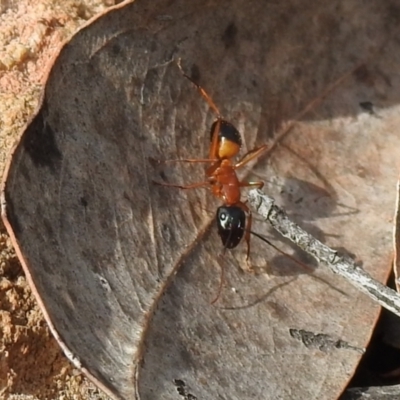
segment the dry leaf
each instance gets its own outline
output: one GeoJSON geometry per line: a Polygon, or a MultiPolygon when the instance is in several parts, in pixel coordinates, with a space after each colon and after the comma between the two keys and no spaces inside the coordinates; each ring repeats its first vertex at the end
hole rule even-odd
{"type": "Polygon", "coordinates": [[[399,288],[400,284],[399,278],[400,260],[399,262],[400,240],[400,181],[398,181],[396,187],[396,202],[394,220],[394,256],[393,267],[395,278],[395,282],[397,291],[399,292],[399,288]]]}

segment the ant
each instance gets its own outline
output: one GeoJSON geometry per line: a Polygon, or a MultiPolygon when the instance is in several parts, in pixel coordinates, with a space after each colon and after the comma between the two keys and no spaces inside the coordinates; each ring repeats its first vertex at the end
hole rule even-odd
{"type": "Polygon", "coordinates": [[[223,118],[217,106],[205,90],[183,71],[179,59],[177,64],[183,76],[195,86],[217,116],[211,127],[209,155],[209,159],[181,159],[172,161],[195,163],[208,163],[212,164],[205,171],[206,181],[185,185],[154,182],[159,185],[187,189],[191,189],[203,187],[210,187],[214,195],[223,201],[224,205],[217,208],[216,218],[218,233],[222,241],[224,248],[232,249],[239,245],[244,235],[247,246],[247,261],[250,254],[250,237],[252,221],[251,211],[245,203],[241,201],[241,187],[248,187],[262,188],[265,184],[260,181],[251,182],[245,181],[239,181],[236,171],[258,157],[267,149],[267,145],[263,145],[248,152],[235,164],[232,160],[239,152],[242,146],[241,135],[234,125],[223,118]],[[248,217],[246,224],[246,213],[248,217]]]}
{"type": "MultiPolygon", "coordinates": [[[[239,132],[233,124],[223,118],[217,106],[205,90],[183,71],[179,58],[176,63],[182,75],[194,85],[217,117],[211,126],[209,155],[209,159],[182,159],[169,161],[196,163],[208,163],[212,164],[205,171],[206,181],[185,185],[170,184],[163,182],[154,182],[155,184],[183,189],[191,189],[203,187],[209,187],[217,198],[222,200],[224,204],[217,209],[216,218],[218,233],[225,249],[231,249],[237,247],[244,237],[247,244],[247,260],[249,260],[250,252],[250,237],[251,233],[271,246],[276,250],[298,264],[306,270],[312,272],[312,269],[305,264],[281,250],[263,236],[251,230],[252,220],[252,213],[245,203],[241,201],[241,187],[249,187],[262,188],[265,184],[261,181],[250,182],[246,181],[239,181],[236,171],[260,156],[268,149],[268,145],[263,145],[247,152],[238,162],[234,163],[232,159],[237,156],[242,146],[242,140],[239,132]],[[248,216],[246,224],[246,213],[248,216]]],[[[342,76],[330,85],[326,90],[299,113],[294,120],[298,120],[329,94],[347,77],[359,69],[364,63],[356,65],[350,72],[342,76]]],[[[283,138],[290,130],[293,125],[292,123],[282,131],[269,149],[270,150],[274,147],[278,140],[283,138]]],[[[219,298],[223,283],[224,270],[222,267],[220,283],[217,295],[211,304],[215,303],[219,298]]]]}

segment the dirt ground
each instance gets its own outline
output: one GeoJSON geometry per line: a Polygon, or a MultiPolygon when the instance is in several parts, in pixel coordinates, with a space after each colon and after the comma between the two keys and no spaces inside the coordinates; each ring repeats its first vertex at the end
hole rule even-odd
{"type": "MultiPolygon", "coordinates": [[[[120,1],[106,0],[1,0],[0,5],[0,173],[3,173],[10,151],[18,139],[24,126],[36,109],[44,83],[48,66],[62,43],[90,18],[120,1]]],[[[68,361],[53,338],[27,283],[4,226],[0,224],[0,398],[24,400],[45,399],[108,399],[77,371],[68,361]]]]}

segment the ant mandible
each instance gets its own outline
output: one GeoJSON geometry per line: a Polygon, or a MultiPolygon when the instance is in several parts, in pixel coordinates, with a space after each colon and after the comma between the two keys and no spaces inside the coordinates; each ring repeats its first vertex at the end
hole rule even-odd
{"type": "Polygon", "coordinates": [[[159,185],[184,189],[191,189],[210,186],[214,195],[223,201],[224,205],[217,208],[216,218],[218,233],[225,248],[231,249],[236,247],[241,241],[244,235],[247,245],[247,261],[250,254],[250,236],[252,221],[252,215],[250,209],[241,200],[241,187],[248,187],[262,188],[264,183],[260,181],[251,182],[239,181],[236,171],[254,159],[258,157],[268,148],[266,144],[247,152],[238,162],[234,163],[230,160],[238,154],[242,146],[242,140],[239,132],[234,125],[224,119],[212,99],[203,88],[184,72],[178,59],[177,64],[183,76],[195,85],[202,96],[216,115],[216,119],[211,126],[209,159],[181,159],[172,161],[195,163],[212,163],[206,170],[206,180],[188,185],[180,185],[161,182],[153,182],[159,185]],[[246,212],[249,216],[246,225],[246,212]]]}

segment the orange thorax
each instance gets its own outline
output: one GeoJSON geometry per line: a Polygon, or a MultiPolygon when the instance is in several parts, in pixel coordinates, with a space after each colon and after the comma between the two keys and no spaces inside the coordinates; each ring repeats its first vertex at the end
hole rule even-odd
{"type": "Polygon", "coordinates": [[[212,186],[212,190],[214,195],[222,199],[227,206],[237,204],[240,200],[241,195],[240,190],[240,183],[230,160],[224,159],[219,163],[210,168],[208,172],[209,179],[212,186]]]}

